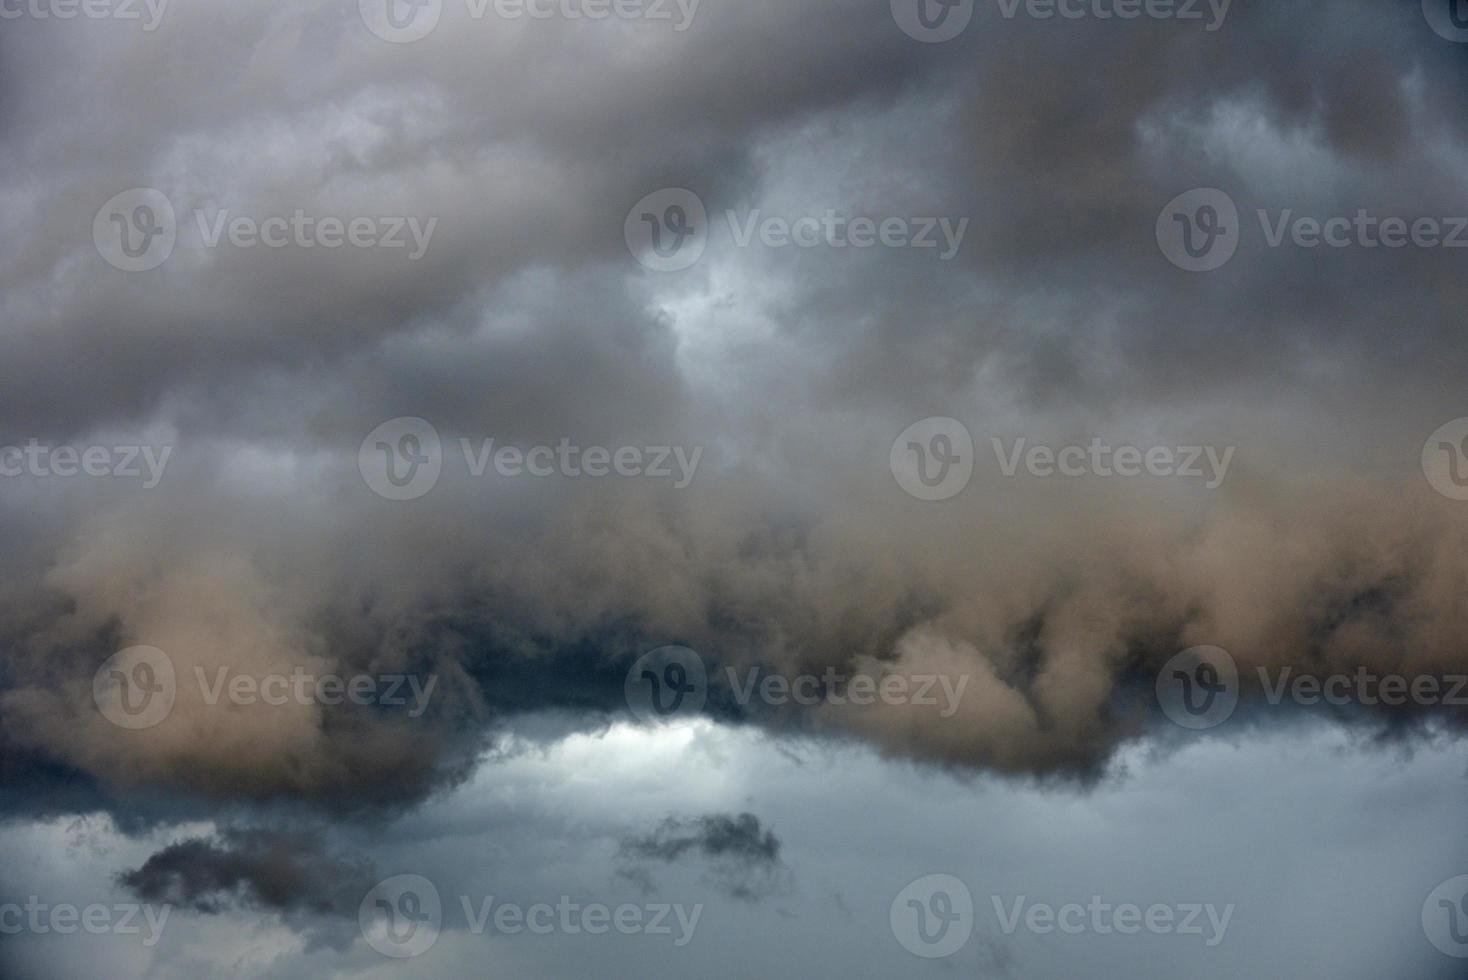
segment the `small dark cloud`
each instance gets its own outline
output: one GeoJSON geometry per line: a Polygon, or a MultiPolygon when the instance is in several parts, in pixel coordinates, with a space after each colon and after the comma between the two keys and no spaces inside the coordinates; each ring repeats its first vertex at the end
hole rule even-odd
{"type": "Polygon", "coordinates": [[[118,881],[144,901],[171,904],[214,915],[233,907],[308,913],[325,916],[354,916],[359,899],[372,887],[371,863],[355,861],[325,853],[323,839],[317,834],[252,830],[227,830],[216,839],[194,838],[177,842],[152,855],[141,867],[118,875],[118,881]]]}
{"type": "Polygon", "coordinates": [[[778,837],[753,814],[745,812],[738,814],[710,814],[694,817],[667,817],[647,836],[626,838],[622,843],[621,855],[632,864],[620,871],[622,875],[649,888],[652,876],[635,862],[672,864],[687,859],[700,859],[708,864],[707,880],[732,897],[753,901],[784,890],[790,874],[780,857],[782,844],[778,837]]]}

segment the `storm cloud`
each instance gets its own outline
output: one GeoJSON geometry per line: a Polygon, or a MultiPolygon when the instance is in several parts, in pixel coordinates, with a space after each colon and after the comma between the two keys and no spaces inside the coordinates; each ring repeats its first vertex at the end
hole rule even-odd
{"type": "MultiPolygon", "coordinates": [[[[880,751],[956,769],[1094,782],[1123,747],[1167,729],[1151,685],[1181,648],[1214,644],[1236,658],[1248,704],[1261,700],[1256,668],[1442,676],[1466,668],[1468,533],[1461,508],[1423,480],[1423,442],[1446,420],[1464,415],[1467,288],[1453,249],[1271,247],[1256,215],[1468,215],[1464,50],[1433,33],[1416,2],[1236,2],[1218,31],[1179,21],[1035,20],[983,3],[960,38],[931,45],[903,34],[884,3],[705,0],[686,32],[655,23],[478,19],[450,3],[436,32],[409,45],[373,37],[351,3],[174,3],[155,33],[117,22],[14,20],[0,37],[0,445],[172,447],[160,484],[23,474],[0,482],[0,767],[9,815],[105,811],[146,823],[227,805],[288,805],[368,820],[402,812],[467,779],[487,745],[533,711],[563,711],[591,730],[625,716],[624,673],[648,649],[685,643],[710,667],[967,678],[951,718],[914,705],[822,703],[780,712],[747,711],[710,691],[721,719],[868,743],[880,751]],[[1235,447],[1229,476],[1213,490],[1183,479],[1005,476],[991,440],[1036,444],[1235,447]],[[848,217],[969,219],[952,260],[925,249],[740,246],[731,231],[754,211],[793,222],[832,209],[848,217]],[[701,448],[701,466],[686,489],[653,478],[474,475],[469,445],[701,448]],[[420,259],[395,249],[208,245],[216,221],[291,215],[438,219],[420,259]],[[234,675],[433,676],[437,684],[421,717],[381,704],[211,701],[195,678],[234,675]],[[957,418],[974,434],[974,480],[953,500],[918,501],[893,482],[888,452],[906,426],[933,415],[957,418]],[[1239,251],[1223,269],[1196,275],[1170,264],[1154,238],[1164,204],[1193,187],[1218,187],[1239,205],[1239,251]],[[706,254],[681,273],[648,272],[623,241],[628,211],[649,193],[687,187],[707,206],[706,254]],[[131,273],[107,264],[91,233],[102,205],[130,187],[155,188],[177,212],[178,245],[160,268],[131,273]],[[424,418],[441,438],[442,477],[418,500],[387,500],[364,480],[358,450],[384,421],[424,418]],[[171,712],[155,726],[123,729],[97,710],[93,677],[110,656],[139,645],[165,652],[178,680],[171,712]]],[[[131,888],[197,905],[234,892],[266,906],[334,904],[333,867],[251,837],[175,844],[128,876],[131,888]]],[[[629,846],[638,859],[774,864],[780,841],[747,814],[670,823],[629,846]]],[[[1400,737],[1459,730],[1461,707],[1349,709],[1340,719],[1400,737]]],[[[1239,720],[1275,724],[1289,708],[1239,720]]]]}
{"type": "Polygon", "coordinates": [[[321,835],[250,830],[223,831],[220,841],[196,838],[175,842],[147,859],[141,867],[119,874],[119,882],[145,901],[164,902],[212,915],[232,906],[308,912],[318,915],[351,915],[372,883],[370,865],[318,853],[325,843],[321,835]]]}
{"type": "Polygon", "coordinates": [[[788,884],[788,872],[780,858],[781,842],[771,829],[765,828],[754,814],[745,812],[738,814],[708,814],[690,818],[668,817],[649,834],[626,838],[621,844],[621,853],[630,863],[623,873],[634,877],[641,872],[636,862],[670,863],[692,859],[708,863],[710,876],[722,890],[734,897],[747,900],[762,898],[788,884]]]}

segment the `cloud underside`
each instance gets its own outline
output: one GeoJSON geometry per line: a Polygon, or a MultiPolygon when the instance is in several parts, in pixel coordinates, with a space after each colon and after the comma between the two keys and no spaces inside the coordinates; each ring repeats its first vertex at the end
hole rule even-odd
{"type": "MultiPolygon", "coordinates": [[[[1159,667],[1186,645],[1216,644],[1237,658],[1247,693],[1239,724],[1271,723],[1289,710],[1260,711],[1256,668],[1445,675],[1466,667],[1464,513],[1422,480],[1422,440],[1463,408],[1465,278],[1451,250],[1269,249],[1254,213],[1464,215],[1463,53],[1425,28],[1415,4],[1239,5],[1219,32],[1173,22],[1044,22],[984,16],[949,45],[916,44],[881,9],[822,1],[707,5],[687,33],[647,24],[463,24],[406,47],[378,41],[340,4],[190,4],[156,38],[34,24],[0,39],[0,209],[9,239],[0,254],[0,444],[153,441],[177,447],[165,481],[148,491],[122,481],[10,481],[0,491],[0,765],[11,813],[95,808],[154,814],[182,801],[294,802],[343,813],[400,808],[464,777],[488,738],[532,711],[565,711],[591,725],[625,717],[623,675],[637,655],[672,642],[694,647],[711,667],[966,676],[965,696],[948,718],[920,705],[744,707],[713,697],[720,716],[787,732],[866,740],[884,750],[959,769],[1092,779],[1122,745],[1163,728],[1151,687],[1159,667]],[[160,271],[128,275],[101,264],[87,232],[97,206],[127,186],[155,186],[188,210],[438,215],[438,232],[422,260],[357,250],[180,252],[160,271]],[[703,466],[686,490],[644,479],[473,479],[452,467],[430,496],[400,504],[373,496],[356,471],[361,438],[393,416],[429,418],[444,436],[519,445],[702,445],[703,466]],[[628,207],[669,185],[695,189],[711,214],[969,216],[969,234],[951,262],[918,250],[740,249],[717,237],[692,270],[654,277],[631,260],[621,236],[628,207]],[[1002,478],[989,440],[1083,445],[1096,435],[1116,444],[1237,446],[1227,481],[1002,478]],[[198,673],[289,674],[300,665],[317,674],[433,673],[440,681],[423,717],[355,705],[210,706],[192,680],[198,673]],[[1204,276],[1180,272],[1157,252],[1157,211],[1181,191],[1206,185],[1229,192],[1249,230],[1229,266],[1204,276]],[[933,414],[965,420],[979,454],[973,484],[954,500],[928,504],[901,493],[886,466],[893,437],[933,414]],[[168,651],[182,680],[172,715],[154,729],[119,731],[92,704],[92,672],[117,650],[140,643],[168,651]]],[[[302,869],[266,846],[227,856],[202,841],[159,855],[135,885],[198,902],[232,889],[269,905],[271,874],[302,869]]],[[[1362,708],[1341,714],[1391,736],[1457,730],[1460,709],[1362,708]]],[[[709,851],[709,827],[669,827],[646,846],[709,851]]]]}

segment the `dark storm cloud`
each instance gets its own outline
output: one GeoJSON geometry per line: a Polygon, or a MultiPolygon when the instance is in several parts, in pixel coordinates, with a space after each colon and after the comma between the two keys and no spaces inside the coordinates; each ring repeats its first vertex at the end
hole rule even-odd
{"type": "Polygon", "coordinates": [[[173,794],[196,800],[291,801],[352,813],[414,803],[464,775],[488,733],[527,709],[618,710],[624,666],[652,646],[686,642],[719,668],[926,672],[971,681],[957,713],[940,721],[908,707],[819,706],[779,721],[959,767],[1095,778],[1118,747],[1156,722],[1145,684],[1181,645],[1218,643],[1250,668],[1287,662],[1441,673],[1463,665],[1465,537],[1460,513],[1422,484],[1418,455],[1426,434],[1462,408],[1464,277],[1451,250],[1266,249],[1252,212],[1464,214],[1463,53],[1428,30],[1415,3],[1236,3],[1218,32],[1179,23],[1005,20],[988,4],[959,40],[920,45],[897,30],[884,4],[708,2],[686,34],[615,23],[454,23],[414,46],[377,41],[348,5],[181,4],[153,37],[93,24],[10,22],[0,44],[0,160],[10,177],[0,196],[0,441],[150,439],[178,450],[159,488],[20,479],[0,486],[0,766],[23,777],[19,811],[173,794]],[[885,467],[893,437],[918,417],[964,418],[985,460],[990,437],[1225,442],[1240,447],[1235,473],[1216,497],[1131,493],[1091,482],[1032,484],[981,474],[962,498],[929,507],[900,494],[885,467]],[[356,473],[356,447],[383,419],[430,418],[453,456],[458,442],[701,445],[706,461],[687,491],[626,481],[470,481],[457,472],[421,501],[377,499],[356,473]],[[717,226],[727,211],[971,218],[962,248],[950,263],[913,250],[735,249],[722,237],[684,274],[651,276],[626,253],[622,220],[643,195],[674,184],[696,190],[717,226]],[[422,719],[319,705],[221,710],[188,689],[157,728],[124,732],[97,715],[91,673],[132,643],[163,648],[181,672],[409,671],[441,679],[422,719]],[[202,249],[193,211],[243,214],[412,215],[439,221],[421,259],[367,249],[202,249]],[[128,186],[154,186],[170,197],[187,239],[162,268],[136,275],[108,267],[89,238],[96,209],[128,186]],[[1250,232],[1230,265],[1203,276],[1173,268],[1152,239],[1161,206],[1195,185],[1228,190],[1250,232]]]}
{"type": "Polygon", "coordinates": [[[177,842],[151,856],[141,867],[118,874],[118,881],[144,902],[168,903],[212,915],[236,907],[341,916],[355,914],[358,901],[372,887],[371,864],[323,854],[324,838],[307,834],[253,830],[224,830],[217,840],[197,838],[177,842]]]}
{"type": "Polygon", "coordinates": [[[1276,398],[1289,391],[1331,406],[1350,388],[1364,424],[1459,415],[1449,379],[1465,368],[1460,253],[1452,249],[1266,248],[1256,211],[1322,218],[1359,210],[1408,218],[1465,213],[1468,195],[1461,179],[1465,119],[1456,95],[1465,72],[1462,51],[1426,30],[1418,4],[1358,2],[1322,9],[1295,3],[1236,3],[1222,29],[1209,33],[1166,21],[1113,22],[1004,19],[988,4],[961,40],[973,58],[937,79],[928,98],[947,107],[939,124],[882,162],[920,182],[939,213],[974,217],[958,260],[992,291],[977,295],[956,287],[954,271],[868,254],[861,282],[814,278],[799,309],[809,317],[834,302],[853,315],[821,392],[838,404],[870,404],[875,389],[919,405],[939,391],[956,398],[980,371],[1032,411],[1116,413],[1146,406],[1161,412],[1199,399],[1276,398]],[[1174,195],[1198,186],[1223,188],[1238,202],[1245,238],[1233,263],[1207,277],[1182,273],[1161,259],[1152,232],[1158,213],[1174,195]],[[1364,370],[1394,378],[1410,391],[1383,405],[1375,388],[1355,385],[1364,370]]]}
{"type": "Polygon", "coordinates": [[[691,852],[717,858],[728,857],[754,864],[778,861],[780,842],[771,830],[762,830],[759,819],[749,812],[736,815],[712,814],[694,818],[668,818],[652,833],[645,837],[631,839],[624,844],[625,853],[639,857],[668,861],[674,861],[691,852]]]}
{"type": "MultiPolygon", "coordinates": [[[[669,183],[697,183],[704,193],[733,197],[757,181],[751,147],[763,131],[836,107],[891,97],[927,69],[927,52],[894,37],[883,19],[851,16],[837,3],[795,14],[780,4],[733,5],[708,12],[709,30],[671,39],[639,35],[646,56],[623,60],[601,32],[480,29],[440,33],[426,50],[403,50],[368,36],[350,8],[331,4],[287,11],[211,4],[179,8],[157,37],[114,37],[67,87],[38,74],[18,79],[17,101],[59,110],[0,156],[43,182],[25,201],[21,235],[4,269],[9,285],[37,288],[75,259],[97,206],[128,185],[160,186],[189,226],[195,207],[261,214],[307,211],[439,216],[437,235],[421,261],[409,265],[396,255],[258,251],[140,282],[102,268],[67,277],[66,298],[44,308],[17,311],[6,337],[0,415],[24,431],[67,432],[104,421],[147,417],[173,396],[206,401],[222,392],[249,399],[253,386],[310,358],[329,364],[343,381],[391,335],[435,325],[457,337],[477,326],[485,304],[527,270],[571,270],[626,258],[619,230],[627,208],[651,189],[669,183]],[[563,58],[580,67],[526,90],[524,79],[563,58]],[[752,86],[740,49],[764,49],[768,67],[752,86]],[[74,381],[62,397],[40,380],[64,369],[74,381]],[[262,70],[269,60],[312,65],[304,74],[262,70]],[[106,157],[80,162],[79,145],[107,144],[106,157]],[[230,55],[211,58],[221,32],[232,38],[230,55]],[[818,18],[832,46],[810,45],[818,18]],[[221,70],[239,83],[231,94],[217,84],[221,70]],[[486,99],[493,90],[520,92],[514,99],[486,99]],[[106,100],[89,87],[106,83],[106,100]]],[[[543,309],[523,352],[484,350],[502,370],[527,357],[531,369],[477,380],[526,393],[543,391],[553,368],[558,392],[607,389],[595,345],[641,363],[640,385],[655,390],[675,382],[638,348],[657,344],[661,329],[619,296],[620,283],[593,276],[552,295],[577,351],[575,363],[558,353],[543,309]],[[564,302],[585,296],[581,313],[564,302]]],[[[66,33],[21,23],[57,59],[83,58],[66,33]]],[[[381,369],[412,376],[414,368],[390,356],[381,369]]],[[[421,393],[449,380],[418,371],[421,393]]]]}

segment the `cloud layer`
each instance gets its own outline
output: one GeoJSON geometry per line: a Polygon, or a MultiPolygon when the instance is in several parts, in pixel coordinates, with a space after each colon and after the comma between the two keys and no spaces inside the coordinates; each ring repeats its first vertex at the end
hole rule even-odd
{"type": "MultiPolygon", "coordinates": [[[[718,667],[921,673],[970,679],[957,713],[944,719],[916,705],[725,711],[767,725],[866,738],[882,749],[963,768],[1095,778],[1120,745],[1165,725],[1150,692],[1158,669],[1182,647],[1209,643],[1230,650],[1255,698],[1254,667],[1444,674],[1463,668],[1464,515],[1422,479],[1422,443],[1444,420],[1462,415],[1464,283],[1451,249],[1271,248],[1254,213],[1439,216],[1467,213],[1462,52],[1427,28],[1416,3],[1236,4],[1217,32],[1182,22],[1041,21],[982,7],[962,37],[942,45],[914,42],[879,5],[706,2],[686,32],[657,23],[473,19],[451,3],[433,35],[405,46],[374,38],[348,4],[179,4],[153,34],[112,22],[17,22],[0,41],[0,222],[0,444],[173,446],[158,488],[118,479],[7,478],[0,496],[0,772],[19,775],[21,812],[104,805],[120,811],[241,801],[364,813],[414,803],[463,778],[488,737],[531,708],[579,712],[592,725],[622,710],[623,671],[643,651],[682,642],[718,667]],[[1236,447],[1230,476],[1213,492],[1182,479],[1004,478],[990,440],[1081,446],[1098,436],[1115,445],[1236,447]],[[701,469],[686,490],[653,479],[471,476],[459,439],[515,446],[702,446],[701,469]],[[919,249],[739,246],[728,229],[756,209],[763,215],[969,218],[953,260],[919,249]],[[261,220],[300,209],[317,216],[439,219],[421,259],[388,249],[205,247],[206,228],[224,213],[261,220]],[[195,677],[233,674],[435,675],[439,685],[421,718],[373,705],[209,703],[195,677]],[[965,421],[976,442],[975,479],[956,499],[931,504],[902,493],[887,468],[892,440],[917,419],[942,415],[965,421]],[[1244,227],[1235,259],[1206,276],[1179,271],[1156,248],[1161,207],[1191,187],[1219,187],[1236,200],[1244,227]],[[179,215],[179,244],[160,269],[128,274],[104,263],[88,233],[103,202],[129,187],[156,187],[179,215]],[[708,206],[709,247],[684,273],[647,273],[622,240],[629,207],[662,187],[689,187],[708,206]],[[386,419],[428,419],[444,439],[444,475],[429,496],[399,503],[373,494],[357,469],[361,441],[386,419]],[[121,731],[96,710],[92,675],[113,653],[140,644],[166,651],[181,682],[168,720],[147,730],[121,731]]],[[[1348,713],[1398,729],[1462,711],[1405,708],[1348,713]]]]}

